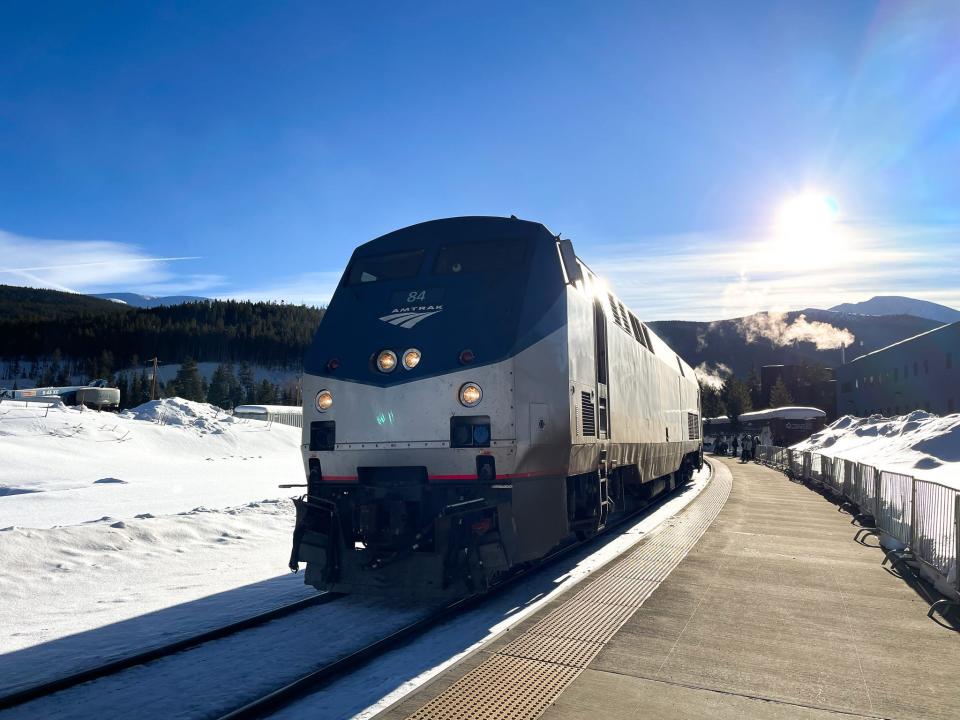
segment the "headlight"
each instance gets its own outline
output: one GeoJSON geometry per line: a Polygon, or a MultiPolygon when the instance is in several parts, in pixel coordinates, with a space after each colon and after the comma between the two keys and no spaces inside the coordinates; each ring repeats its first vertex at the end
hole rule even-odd
{"type": "Polygon", "coordinates": [[[405,351],[402,358],[402,363],[405,369],[411,370],[417,366],[421,358],[421,354],[419,350],[414,348],[412,348],[405,351]]]}
{"type": "Polygon", "coordinates": [[[382,350],[377,357],[376,363],[379,370],[384,373],[388,373],[395,369],[397,362],[397,356],[392,350],[382,350]]]}
{"type": "Polygon", "coordinates": [[[331,392],[328,390],[323,390],[317,393],[315,402],[317,409],[321,412],[327,411],[333,404],[333,400],[331,392]]]}
{"type": "Polygon", "coordinates": [[[467,383],[460,387],[459,395],[459,399],[462,404],[467,407],[473,407],[479,404],[482,398],[482,390],[479,385],[472,383],[467,383]]]}

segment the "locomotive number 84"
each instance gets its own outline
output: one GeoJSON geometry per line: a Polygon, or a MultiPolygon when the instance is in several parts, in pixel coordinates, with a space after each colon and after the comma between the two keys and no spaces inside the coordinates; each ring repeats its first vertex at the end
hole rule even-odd
{"type": "Polygon", "coordinates": [[[483,591],[506,575],[537,561],[559,546],[594,535],[619,516],[641,508],[657,496],[689,480],[702,463],[699,391],[692,369],[615,297],[611,289],[575,256],[571,242],[553,235],[542,224],[510,218],[466,217],[430,221],[387,234],[356,248],[305,358],[303,460],[309,489],[299,500],[290,568],[306,563],[305,582],[324,590],[445,600],[483,591]]]}

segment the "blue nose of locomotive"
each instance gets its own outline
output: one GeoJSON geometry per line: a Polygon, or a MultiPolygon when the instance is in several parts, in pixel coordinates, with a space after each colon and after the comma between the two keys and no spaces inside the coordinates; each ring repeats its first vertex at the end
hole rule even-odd
{"type": "Polygon", "coordinates": [[[564,288],[554,237],[540,224],[513,219],[478,217],[431,221],[385,235],[358,248],[340,282],[305,361],[306,374],[371,385],[389,386],[503,360],[562,325],[562,313],[549,314],[564,288]]]}

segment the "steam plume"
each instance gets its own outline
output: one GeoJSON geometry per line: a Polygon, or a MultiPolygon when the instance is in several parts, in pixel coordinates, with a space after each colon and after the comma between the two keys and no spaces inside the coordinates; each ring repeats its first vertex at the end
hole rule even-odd
{"type": "Polygon", "coordinates": [[[723,363],[718,363],[713,369],[708,362],[703,362],[696,367],[694,371],[697,378],[703,385],[710,387],[716,390],[720,390],[726,377],[730,376],[732,373],[731,369],[723,363]]]}
{"type": "Polygon", "coordinates": [[[808,321],[802,313],[791,323],[787,322],[786,313],[758,313],[737,320],[737,328],[748,344],[756,341],[761,338],[769,339],[774,345],[784,346],[799,342],[809,342],[815,344],[818,350],[835,349],[853,344],[855,337],[848,329],[842,329],[821,321],[808,321]]]}

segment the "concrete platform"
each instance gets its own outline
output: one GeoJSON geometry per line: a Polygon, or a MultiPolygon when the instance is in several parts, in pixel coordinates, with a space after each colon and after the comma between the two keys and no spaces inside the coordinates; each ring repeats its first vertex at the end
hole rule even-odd
{"type": "MultiPolygon", "coordinates": [[[[723,508],[678,566],[629,612],[614,634],[597,644],[592,658],[580,665],[550,656],[507,662],[510,646],[523,633],[534,633],[552,608],[470,657],[380,716],[386,718],[431,717],[454,688],[477,688],[477,712],[463,713],[463,702],[437,717],[540,717],[551,720],[592,717],[615,718],[836,718],[843,716],[932,719],[960,717],[960,635],[926,618],[928,604],[903,580],[882,567],[883,551],[853,541],[858,528],[830,502],[777,472],[758,465],[719,460],[716,474],[732,473],[732,487],[723,508]],[[511,701],[498,711],[478,696],[485,692],[481,670],[492,662],[500,669],[488,676],[511,701]],[[526,705],[515,701],[518,686],[548,700],[526,705]],[[540,680],[524,678],[525,672],[540,676],[540,680]]],[[[607,574],[617,574],[616,564],[592,582],[602,584],[607,574]]],[[[646,542],[677,544],[667,535],[646,542]]]]}

